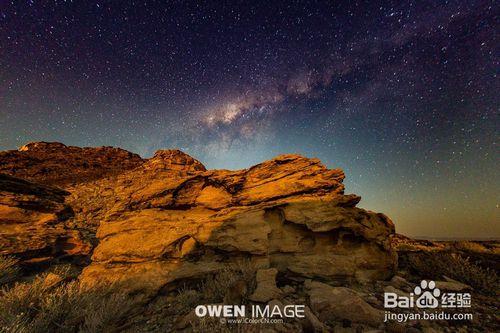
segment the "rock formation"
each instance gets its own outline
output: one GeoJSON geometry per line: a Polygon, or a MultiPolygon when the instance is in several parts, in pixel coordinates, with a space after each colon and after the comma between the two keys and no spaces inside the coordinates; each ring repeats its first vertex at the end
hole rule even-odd
{"type": "Polygon", "coordinates": [[[340,169],[328,169],[318,160],[295,155],[283,155],[244,170],[208,170],[198,161],[178,150],[159,151],[151,159],[143,160],[137,155],[115,148],[86,148],[68,147],[61,144],[33,143],[15,151],[0,153],[0,171],[25,180],[2,175],[0,191],[0,253],[22,254],[27,258],[44,257],[49,251],[51,258],[90,255],[90,264],[83,269],[80,279],[84,284],[93,285],[105,282],[119,282],[132,289],[154,293],[186,279],[196,279],[243,259],[262,269],[276,268],[279,278],[302,279],[312,278],[337,284],[345,282],[390,278],[395,268],[396,258],[389,239],[394,232],[394,225],[385,215],[371,212],[355,207],[361,197],[344,194],[343,173],[340,169]],[[66,191],[35,184],[27,180],[66,187],[66,191]]]}
{"type": "Polygon", "coordinates": [[[66,187],[72,184],[84,182],[111,176],[120,172],[134,168],[143,163],[140,156],[118,148],[109,147],[85,148],[70,146],[54,142],[36,142],[27,144],[16,150],[0,152],[0,173],[44,184],[66,187]]]}
{"type": "Polygon", "coordinates": [[[14,255],[23,260],[25,264],[38,264],[49,263],[55,258],[70,257],[79,258],[86,257],[90,252],[91,246],[83,240],[80,233],[77,229],[67,228],[66,221],[73,215],[70,207],[64,203],[65,197],[70,194],[63,190],[33,183],[6,175],[0,173],[0,255],[14,255]]]}
{"type": "Polygon", "coordinates": [[[327,322],[334,318],[348,320],[354,322],[369,323],[376,327],[383,321],[383,312],[374,308],[366,302],[353,290],[343,287],[332,287],[324,283],[313,281],[306,281],[305,286],[308,291],[310,300],[310,304],[313,311],[318,314],[319,319],[323,322],[327,322]]]}

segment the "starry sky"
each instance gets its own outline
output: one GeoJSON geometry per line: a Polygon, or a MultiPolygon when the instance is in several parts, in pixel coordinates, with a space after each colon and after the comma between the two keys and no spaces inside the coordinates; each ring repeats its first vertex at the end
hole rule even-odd
{"type": "Polygon", "coordinates": [[[468,0],[458,1],[225,1],[204,3],[192,1],[0,1],[0,150],[14,149],[30,141],[56,141],[79,146],[119,146],[148,158],[160,148],[179,148],[202,161],[209,168],[242,169],[282,153],[297,153],[319,158],[329,167],[341,167],[346,173],[346,192],[362,195],[361,207],[386,213],[395,222],[397,231],[410,236],[440,237],[500,237],[498,154],[497,143],[499,124],[499,51],[498,34],[500,6],[493,1],[468,0]]]}

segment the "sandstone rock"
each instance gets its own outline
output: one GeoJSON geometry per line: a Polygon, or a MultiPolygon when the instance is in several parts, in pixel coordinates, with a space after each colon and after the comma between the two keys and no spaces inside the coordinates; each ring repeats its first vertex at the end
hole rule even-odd
{"type": "Polygon", "coordinates": [[[200,320],[197,316],[194,309],[183,316],[178,317],[177,319],[174,323],[174,325],[177,330],[181,330],[185,329],[194,323],[200,320]]]}
{"type": "Polygon", "coordinates": [[[468,291],[472,290],[472,287],[468,285],[452,279],[447,278],[449,279],[446,281],[435,281],[435,284],[438,289],[448,291],[455,292],[459,292],[468,291]]]}
{"type": "Polygon", "coordinates": [[[242,304],[242,302],[247,293],[247,285],[245,281],[241,279],[238,279],[230,285],[229,285],[226,293],[223,300],[224,304],[233,305],[237,305],[242,304]]]}
{"type": "Polygon", "coordinates": [[[33,142],[15,150],[0,152],[0,173],[6,174],[20,178],[44,184],[63,186],[109,177],[134,168],[142,164],[143,160],[136,154],[131,153],[122,149],[110,147],[84,148],[69,146],[55,142],[33,142]]]}
{"type": "Polygon", "coordinates": [[[413,327],[407,327],[405,331],[405,333],[422,333],[422,331],[417,328],[413,327]]]}
{"type": "Polygon", "coordinates": [[[395,266],[396,257],[388,238],[394,231],[394,225],[384,216],[354,207],[360,197],[343,195],[343,173],[339,170],[328,170],[316,160],[294,155],[285,155],[245,170],[236,171],[216,170],[205,171],[199,163],[177,151],[158,154],[146,163],[113,179],[76,186],[69,200],[75,211],[75,221],[87,221],[88,225],[99,226],[97,233],[99,244],[94,251],[91,265],[85,269],[82,279],[87,282],[102,281],[133,280],[135,287],[161,288],[164,284],[183,278],[191,278],[218,270],[231,261],[250,256],[261,263],[261,268],[272,267],[291,275],[341,280],[366,280],[390,277],[395,266]],[[165,162],[165,154],[188,164],[185,168],[165,162]],[[99,189],[99,205],[95,203],[95,188],[99,189]],[[153,274],[157,280],[151,282],[153,274]]]}
{"type": "Polygon", "coordinates": [[[251,300],[257,302],[266,302],[274,298],[278,298],[282,295],[282,291],[276,286],[276,276],[279,271],[275,268],[268,269],[262,269],[258,270],[256,275],[257,287],[253,294],[248,298],[251,300]]]}
{"type": "Polygon", "coordinates": [[[430,327],[423,327],[422,329],[422,333],[439,333],[440,331],[440,330],[430,327]]]}
{"type": "Polygon", "coordinates": [[[399,296],[408,297],[409,295],[410,294],[403,291],[392,286],[387,286],[384,288],[384,292],[390,293],[394,293],[398,295],[399,296]]]}
{"type": "Polygon", "coordinates": [[[329,331],[326,325],[323,324],[314,314],[309,307],[306,306],[304,311],[305,317],[303,321],[302,319],[302,326],[305,332],[325,333],[329,331]]]}
{"type": "Polygon", "coordinates": [[[287,285],[285,285],[285,286],[281,288],[282,292],[285,294],[291,294],[296,292],[296,290],[293,286],[287,285]]]}
{"type": "Polygon", "coordinates": [[[53,273],[49,273],[43,277],[43,286],[46,288],[51,288],[55,287],[59,285],[64,281],[64,277],[60,275],[53,273]]]}
{"type": "Polygon", "coordinates": [[[400,276],[396,275],[392,277],[390,281],[391,285],[399,289],[406,289],[411,287],[411,285],[407,280],[400,276]]]}
{"type": "Polygon", "coordinates": [[[244,170],[208,170],[197,160],[178,150],[161,150],[146,161],[134,154],[115,148],[81,148],[52,143],[33,143],[17,151],[0,152],[0,171],[66,187],[68,192],[53,190],[38,195],[6,192],[1,199],[0,222],[7,226],[0,233],[0,253],[24,254],[27,259],[38,260],[43,252],[49,259],[61,256],[82,256],[92,252],[91,264],[85,268],[79,279],[86,284],[121,282],[133,289],[154,293],[170,284],[186,279],[196,279],[215,272],[240,259],[250,260],[257,268],[273,268],[292,279],[316,278],[339,283],[391,278],[398,258],[391,247],[390,236],[394,234],[394,225],[385,215],[371,212],[355,207],[359,200],[358,196],[344,194],[343,172],[337,169],[329,170],[318,160],[295,155],[283,155],[244,170]],[[23,206],[25,201],[31,206],[44,208],[27,208],[23,206]]]}
{"type": "Polygon", "coordinates": [[[65,198],[69,193],[59,189],[37,184],[6,175],[0,174],[0,254],[7,255],[13,255],[21,259],[23,264],[39,264],[43,262],[49,262],[55,258],[70,256],[87,256],[91,249],[90,245],[85,241],[78,230],[68,229],[65,223],[72,215],[70,207],[64,203],[65,198]]]}
{"type": "Polygon", "coordinates": [[[347,320],[358,323],[368,324],[376,327],[383,322],[383,312],[374,308],[367,303],[353,290],[343,287],[332,287],[326,284],[314,281],[310,281],[305,286],[309,295],[311,309],[317,314],[319,319],[323,322],[334,319],[347,320]]]}
{"type": "Polygon", "coordinates": [[[243,205],[254,204],[290,196],[307,193],[313,190],[319,194],[327,194],[330,192],[341,192],[345,188],[341,182],[344,178],[344,173],[340,169],[330,170],[325,168],[318,159],[310,159],[295,155],[281,155],[272,160],[257,165],[245,171],[244,180],[242,184],[242,189],[237,193],[236,200],[243,205]]]}
{"type": "Polygon", "coordinates": [[[155,153],[153,157],[145,163],[143,167],[148,170],[171,170],[187,172],[206,171],[205,167],[200,162],[188,155],[179,150],[160,150],[155,153]]]}
{"type": "MultiPolygon", "coordinates": [[[[366,333],[367,330],[360,327],[345,327],[342,325],[335,325],[333,328],[332,332],[337,333],[356,333],[361,332],[366,333]]],[[[380,332],[375,332],[378,333],[382,333],[380,332]]]]}
{"type": "Polygon", "coordinates": [[[389,333],[406,333],[408,328],[404,325],[401,323],[396,322],[392,321],[390,321],[385,324],[385,330],[389,333]]]}

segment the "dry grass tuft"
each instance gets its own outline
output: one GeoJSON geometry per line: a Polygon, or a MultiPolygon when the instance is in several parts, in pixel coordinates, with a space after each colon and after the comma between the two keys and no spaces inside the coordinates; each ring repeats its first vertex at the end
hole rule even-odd
{"type": "MultiPolygon", "coordinates": [[[[207,276],[201,281],[190,281],[175,293],[174,297],[170,298],[169,297],[157,299],[154,305],[150,310],[156,314],[148,319],[148,325],[154,327],[161,328],[160,331],[170,331],[174,328],[181,329],[185,329],[190,332],[259,332],[263,325],[237,324],[232,324],[220,323],[219,318],[197,318],[194,314],[194,310],[197,305],[204,304],[219,304],[223,302],[231,285],[238,281],[244,283],[249,294],[255,287],[255,278],[256,268],[249,260],[243,260],[227,266],[220,270],[207,276]]],[[[243,298],[241,303],[237,302],[233,304],[244,304],[249,303],[247,299],[243,298]]]]}
{"type": "Polygon", "coordinates": [[[18,265],[18,260],[12,257],[6,256],[0,256],[0,286],[10,283],[16,280],[20,273],[20,269],[18,265]]]}
{"type": "Polygon", "coordinates": [[[215,303],[222,302],[229,286],[240,280],[245,282],[248,291],[247,294],[249,294],[256,288],[255,275],[257,270],[254,264],[247,260],[242,260],[230,265],[219,271],[216,274],[209,276],[201,283],[200,288],[201,293],[205,296],[205,302],[210,303],[215,303]]]}
{"type": "Polygon", "coordinates": [[[194,308],[194,307],[200,303],[200,292],[195,290],[184,287],[178,291],[178,294],[175,299],[175,304],[177,309],[182,313],[188,312],[194,308]]]}
{"type": "Polygon", "coordinates": [[[47,283],[46,279],[47,275],[45,274],[35,278],[31,283],[16,283],[10,288],[5,288],[0,291],[0,332],[109,332],[118,331],[123,321],[135,306],[133,299],[128,296],[113,289],[83,290],[77,282],[62,283],[54,287],[47,283]]]}
{"type": "MultiPolygon", "coordinates": [[[[131,296],[120,291],[119,286],[96,289],[84,289],[75,281],[70,280],[75,277],[68,266],[62,265],[36,277],[32,281],[5,285],[0,291],[0,332],[11,333],[64,332],[118,332],[126,330],[138,323],[160,330],[169,330],[177,325],[180,319],[184,319],[186,329],[196,332],[235,332],[260,331],[263,325],[227,324],[209,319],[205,320],[188,317],[197,304],[221,303],[226,295],[229,285],[242,280],[249,294],[255,287],[255,276],[256,268],[248,261],[242,261],[228,266],[220,271],[209,276],[201,282],[182,289],[172,298],[166,298],[146,307],[138,296],[131,296]]],[[[6,268],[15,267],[15,260],[4,259],[6,268]]],[[[242,303],[247,303],[248,299],[243,299],[242,303]]]]}
{"type": "Polygon", "coordinates": [[[424,278],[442,279],[444,275],[467,284],[480,291],[495,295],[499,293],[498,286],[498,277],[495,271],[477,265],[461,255],[445,252],[441,253],[421,254],[416,254],[409,257],[409,263],[411,267],[424,278]]]}

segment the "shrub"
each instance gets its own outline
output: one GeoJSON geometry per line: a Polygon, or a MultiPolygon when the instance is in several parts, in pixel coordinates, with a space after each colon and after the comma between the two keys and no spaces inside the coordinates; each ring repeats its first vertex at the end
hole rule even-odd
{"type": "Polygon", "coordinates": [[[20,271],[18,264],[18,260],[12,257],[4,256],[0,256],[0,286],[1,286],[14,281],[19,275],[20,271]]]}
{"type": "Polygon", "coordinates": [[[117,331],[125,316],[131,312],[135,305],[134,300],[126,295],[115,290],[111,287],[107,289],[84,290],[75,282],[63,283],[54,287],[47,284],[45,280],[46,274],[35,278],[31,283],[17,283],[10,289],[5,288],[0,291],[0,332],[104,332],[117,331]]]}
{"type": "Polygon", "coordinates": [[[255,287],[255,277],[256,267],[249,261],[243,260],[235,263],[235,264],[226,266],[215,274],[207,277],[200,285],[200,291],[205,297],[205,301],[214,303],[222,301],[229,287],[237,281],[240,280],[244,281],[247,287],[248,295],[255,287]]]}
{"type": "MultiPolygon", "coordinates": [[[[242,279],[250,288],[254,284],[255,268],[248,262],[241,262],[230,266],[207,278],[201,283],[184,288],[171,300],[164,298],[159,298],[158,308],[147,307],[141,302],[140,295],[132,297],[120,291],[118,287],[111,286],[95,289],[83,289],[76,281],[64,282],[72,278],[68,267],[60,266],[36,277],[32,281],[7,285],[0,289],[0,332],[11,333],[64,332],[118,332],[134,325],[134,321],[153,327],[170,329],[174,323],[174,318],[186,316],[198,304],[208,304],[222,301],[229,284],[242,279]]],[[[190,328],[195,331],[210,332],[233,332],[246,331],[249,325],[228,325],[209,320],[195,320],[190,328]]]]}
{"type": "Polygon", "coordinates": [[[459,241],[455,242],[454,247],[459,250],[478,253],[483,253],[488,252],[488,250],[483,244],[475,242],[469,241],[459,241]]]}
{"type": "Polygon", "coordinates": [[[458,254],[453,254],[446,251],[441,253],[423,254],[414,254],[409,257],[409,262],[411,267],[424,278],[442,279],[444,275],[467,284],[480,291],[495,295],[498,294],[498,277],[495,271],[477,265],[466,258],[458,254]]]}

